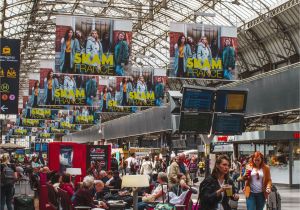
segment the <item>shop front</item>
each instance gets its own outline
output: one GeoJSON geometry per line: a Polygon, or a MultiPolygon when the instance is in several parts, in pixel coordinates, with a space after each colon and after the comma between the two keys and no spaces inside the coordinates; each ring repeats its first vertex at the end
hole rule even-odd
{"type": "Polygon", "coordinates": [[[298,132],[292,131],[256,131],[252,132],[246,132],[240,136],[236,136],[233,141],[234,147],[235,152],[234,153],[236,158],[240,159],[245,158],[257,151],[263,152],[265,158],[265,162],[270,166],[271,174],[273,183],[277,184],[281,184],[288,185],[292,187],[300,187],[300,140],[299,136],[295,135],[298,132]]]}

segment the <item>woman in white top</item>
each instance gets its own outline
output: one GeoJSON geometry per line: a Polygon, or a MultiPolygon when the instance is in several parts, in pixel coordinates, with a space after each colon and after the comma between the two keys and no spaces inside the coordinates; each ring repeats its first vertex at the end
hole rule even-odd
{"type": "Polygon", "coordinates": [[[249,165],[246,166],[246,173],[243,178],[244,179],[248,181],[246,181],[245,192],[246,202],[247,206],[247,210],[263,210],[265,205],[265,201],[268,197],[268,196],[271,191],[271,187],[272,183],[271,179],[270,170],[268,166],[262,161],[264,157],[261,152],[257,151],[251,156],[251,157],[249,165]]]}

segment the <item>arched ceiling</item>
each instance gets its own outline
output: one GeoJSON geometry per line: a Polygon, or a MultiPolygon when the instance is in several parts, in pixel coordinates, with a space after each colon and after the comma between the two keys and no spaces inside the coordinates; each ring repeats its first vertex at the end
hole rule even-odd
{"type": "MultiPolygon", "coordinates": [[[[137,66],[151,66],[155,68],[168,68],[169,58],[169,38],[168,34],[170,22],[188,22],[238,26],[238,55],[239,77],[245,78],[255,74],[271,70],[281,65],[285,65],[299,61],[299,18],[300,14],[299,0],[191,0],[187,1],[179,0],[105,0],[101,1],[97,0],[2,0],[0,6],[1,16],[0,33],[2,37],[18,38],[22,40],[21,58],[22,62],[21,67],[20,90],[28,90],[28,73],[39,71],[39,61],[43,59],[48,60],[54,59],[55,19],[57,14],[76,15],[84,15],[100,17],[109,17],[133,20],[133,36],[132,65],[137,66]],[[195,16],[195,12],[216,13],[215,18],[195,16]],[[137,54],[146,55],[137,57],[137,54]]],[[[186,80],[186,81],[175,80],[169,83],[169,89],[178,89],[184,84],[216,85],[216,82],[186,80]]]]}

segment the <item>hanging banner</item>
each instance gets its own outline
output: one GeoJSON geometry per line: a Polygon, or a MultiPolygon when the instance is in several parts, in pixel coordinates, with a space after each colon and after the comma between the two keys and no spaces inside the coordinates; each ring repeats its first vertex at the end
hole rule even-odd
{"type": "Polygon", "coordinates": [[[237,70],[236,66],[237,52],[237,28],[235,27],[198,24],[175,23],[171,23],[170,28],[170,58],[171,68],[168,75],[169,77],[192,78],[207,79],[230,80],[237,80],[237,70]]]}
{"type": "Polygon", "coordinates": [[[52,120],[57,120],[58,110],[45,109],[37,108],[27,108],[22,110],[22,114],[24,118],[33,119],[39,119],[52,120]]]}
{"type": "Polygon", "coordinates": [[[123,76],[128,75],[128,67],[130,56],[132,37],[132,21],[126,20],[121,20],[103,19],[91,17],[67,16],[56,16],[56,38],[55,43],[56,61],[55,70],[57,73],[78,74],[98,75],[117,76],[123,76]]]}
{"type": "Polygon", "coordinates": [[[19,86],[19,80],[20,58],[20,39],[12,39],[0,38],[1,47],[0,58],[0,114],[18,114],[18,108],[19,86]]]}
{"type": "Polygon", "coordinates": [[[12,136],[19,136],[23,137],[29,135],[31,135],[31,129],[27,129],[20,127],[18,128],[14,128],[9,130],[9,135],[12,136]]]}
{"type": "MultiPolygon", "coordinates": [[[[144,106],[148,107],[155,106],[159,106],[163,105],[165,87],[166,75],[162,76],[158,74],[155,77],[155,73],[160,71],[154,71],[154,69],[133,69],[132,76],[128,77],[118,77],[100,78],[100,103],[99,112],[111,112],[115,111],[117,107],[133,107],[144,106]]],[[[127,111],[135,111],[131,108],[127,111]]],[[[165,70],[160,70],[163,71],[165,74],[165,70]]]]}
{"type": "Polygon", "coordinates": [[[55,135],[51,133],[38,133],[37,138],[42,139],[54,139],[55,137],[55,135]]]}

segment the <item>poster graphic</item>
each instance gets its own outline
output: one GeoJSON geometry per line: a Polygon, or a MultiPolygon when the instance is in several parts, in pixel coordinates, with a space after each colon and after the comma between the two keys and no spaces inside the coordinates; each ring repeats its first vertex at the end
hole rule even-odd
{"type": "Polygon", "coordinates": [[[56,59],[55,71],[58,73],[79,74],[118,76],[123,76],[127,75],[130,56],[132,37],[132,21],[126,20],[121,20],[103,19],[90,17],[68,16],[56,16],[56,39],[55,43],[56,59]]]}
{"type": "Polygon", "coordinates": [[[12,39],[0,38],[0,44],[1,42],[0,51],[0,108],[0,114],[18,114],[18,108],[19,86],[19,80],[20,58],[20,39],[12,39]]]}
{"type": "Polygon", "coordinates": [[[99,80],[100,82],[100,103],[99,112],[110,112],[115,110],[119,107],[135,107],[144,106],[148,107],[153,106],[159,106],[163,105],[164,96],[165,90],[165,80],[166,82],[165,70],[161,69],[141,69],[133,69],[131,76],[127,77],[115,77],[103,78],[99,80]],[[162,71],[165,75],[161,76],[160,72],[161,74],[162,71]]]}
{"type": "Polygon", "coordinates": [[[110,153],[109,155],[108,153],[109,149],[108,148],[109,145],[99,145],[95,146],[90,145],[92,146],[87,147],[88,149],[87,164],[87,168],[88,168],[93,165],[102,170],[108,170],[108,161],[110,153]]]}
{"type": "Polygon", "coordinates": [[[64,173],[65,172],[67,168],[72,168],[73,164],[73,148],[70,146],[61,146],[60,149],[59,161],[60,165],[60,173],[64,173]]]}
{"type": "Polygon", "coordinates": [[[27,108],[22,110],[22,115],[24,118],[33,119],[40,119],[53,120],[57,119],[58,111],[58,110],[45,109],[37,108],[27,108]]]}
{"type": "Polygon", "coordinates": [[[237,54],[237,28],[235,27],[198,24],[171,23],[170,36],[170,58],[171,68],[168,74],[169,77],[192,78],[210,79],[229,80],[237,80],[237,74],[236,64],[237,54]]]}

